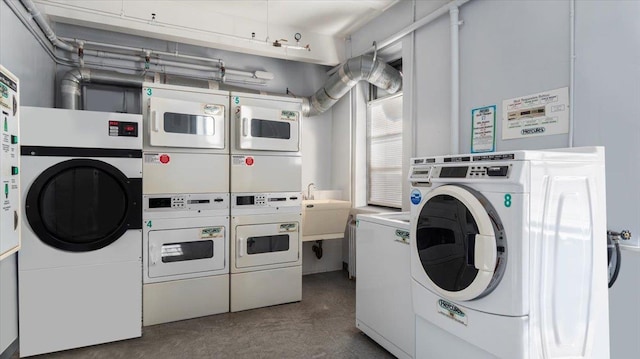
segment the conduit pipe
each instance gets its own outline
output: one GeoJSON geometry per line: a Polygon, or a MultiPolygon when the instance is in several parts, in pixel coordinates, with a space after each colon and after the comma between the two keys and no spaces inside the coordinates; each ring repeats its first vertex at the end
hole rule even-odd
{"type": "Polygon", "coordinates": [[[303,116],[314,116],[324,112],[330,108],[360,81],[364,80],[390,93],[394,93],[401,89],[402,83],[402,75],[395,69],[378,58],[374,60],[374,56],[368,55],[362,55],[362,56],[351,58],[341,65],[337,72],[333,74],[315,94],[307,98],[303,98],[303,116]]]}
{"type": "Polygon", "coordinates": [[[114,49],[121,50],[144,53],[147,51],[149,51],[155,54],[165,56],[170,56],[178,58],[182,58],[199,61],[208,62],[212,62],[220,64],[224,62],[220,59],[195,56],[182,54],[177,51],[173,52],[169,52],[146,49],[100,42],[73,38],[59,37],[59,39],[69,42],[73,42],[77,43],[81,41],[86,45],[110,48],[114,49]]]}
{"type": "Polygon", "coordinates": [[[35,5],[31,0],[20,0],[23,5],[31,15],[33,19],[47,37],[52,44],[57,47],[70,52],[75,52],[75,47],[62,41],[58,38],[44,17],[39,11],[35,5]]]}
{"type": "Polygon", "coordinates": [[[460,99],[459,78],[459,27],[460,23],[459,18],[459,7],[455,4],[451,4],[449,9],[450,19],[451,61],[451,110],[450,127],[451,131],[450,138],[450,154],[459,154],[459,103],[460,99]]]}
{"type": "Polygon", "coordinates": [[[142,82],[153,82],[153,76],[131,75],[110,71],[83,68],[81,69],[74,69],[67,72],[62,78],[60,87],[62,104],[62,108],[69,109],[79,110],[81,102],[81,87],[82,83],[93,83],[111,85],[116,85],[132,87],[142,87],[142,82]]]}

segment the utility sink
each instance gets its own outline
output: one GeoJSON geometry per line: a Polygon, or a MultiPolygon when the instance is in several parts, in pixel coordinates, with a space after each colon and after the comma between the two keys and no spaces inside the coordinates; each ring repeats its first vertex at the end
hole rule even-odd
{"type": "Polygon", "coordinates": [[[302,241],[314,241],[318,240],[343,238],[346,225],[351,207],[351,202],[342,200],[330,199],[321,199],[317,200],[302,200],[302,241]]]}

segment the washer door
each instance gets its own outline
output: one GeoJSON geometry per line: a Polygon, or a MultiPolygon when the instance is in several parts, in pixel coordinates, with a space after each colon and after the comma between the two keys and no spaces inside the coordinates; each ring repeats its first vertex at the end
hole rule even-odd
{"type": "Polygon", "coordinates": [[[416,235],[415,244],[420,262],[426,274],[432,288],[445,298],[462,301],[476,299],[488,294],[498,283],[503,273],[506,262],[506,242],[503,228],[492,205],[479,193],[467,187],[451,185],[445,185],[435,189],[427,194],[414,228],[416,235]]]}
{"type": "Polygon", "coordinates": [[[37,177],[30,188],[26,198],[26,216],[31,227],[40,240],[55,248],[73,252],[83,252],[101,249],[116,241],[127,229],[141,229],[141,179],[129,179],[121,171],[109,164],[101,161],[89,159],[71,159],[49,167],[37,177]]]}

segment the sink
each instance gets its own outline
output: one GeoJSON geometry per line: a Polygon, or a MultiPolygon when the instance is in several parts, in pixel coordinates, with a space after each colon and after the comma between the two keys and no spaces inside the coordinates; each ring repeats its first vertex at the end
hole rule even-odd
{"type": "Polygon", "coordinates": [[[310,241],[328,239],[335,239],[343,237],[351,206],[351,202],[342,200],[330,199],[321,199],[317,200],[302,200],[302,231],[303,241],[310,241]]]}

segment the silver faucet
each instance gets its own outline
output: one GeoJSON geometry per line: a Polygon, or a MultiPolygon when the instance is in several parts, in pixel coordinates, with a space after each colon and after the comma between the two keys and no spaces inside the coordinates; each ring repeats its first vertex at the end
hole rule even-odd
{"type": "Polygon", "coordinates": [[[313,183],[309,183],[307,187],[307,194],[306,199],[309,200],[313,200],[314,198],[314,197],[311,193],[311,187],[313,186],[315,189],[315,184],[313,183]]]}

